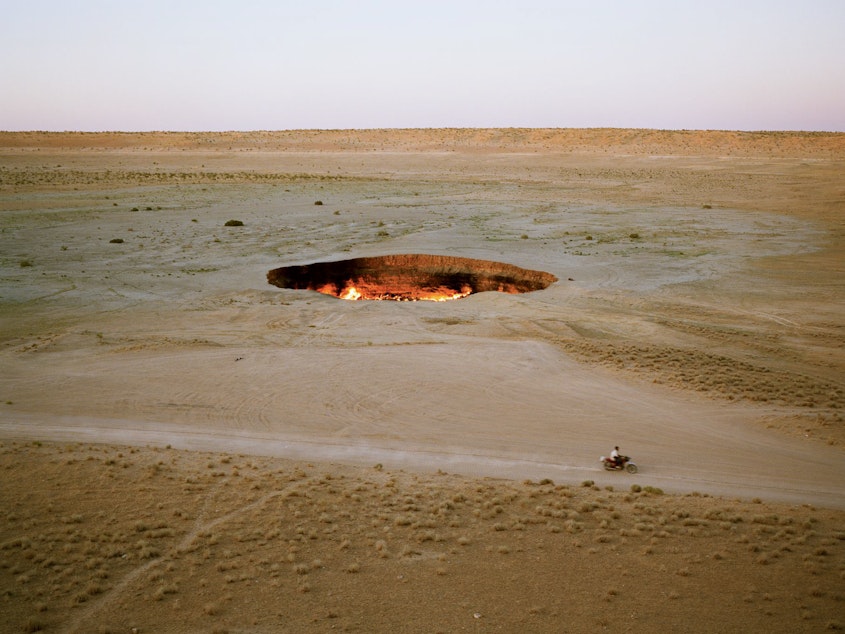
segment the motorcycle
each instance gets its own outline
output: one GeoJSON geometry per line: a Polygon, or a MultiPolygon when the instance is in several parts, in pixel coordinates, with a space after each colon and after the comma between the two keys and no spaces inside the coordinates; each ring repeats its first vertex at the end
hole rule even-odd
{"type": "Polygon", "coordinates": [[[620,456],[618,463],[609,457],[602,456],[600,459],[603,465],[605,470],[613,471],[614,470],[623,470],[631,474],[637,473],[638,469],[637,465],[631,461],[628,456],[620,456]]]}

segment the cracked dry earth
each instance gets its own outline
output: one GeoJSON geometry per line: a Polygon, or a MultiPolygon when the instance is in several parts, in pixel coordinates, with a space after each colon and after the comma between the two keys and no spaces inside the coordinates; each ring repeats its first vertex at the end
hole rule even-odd
{"type": "Polygon", "coordinates": [[[0,629],[11,631],[549,631],[733,631],[817,631],[842,629],[845,348],[842,206],[845,135],[603,130],[402,130],[255,133],[83,134],[0,133],[0,455],[4,472],[0,526],[0,629]],[[400,254],[461,257],[546,272],[558,281],[528,294],[478,292],[451,302],[349,302],[317,292],[268,286],[266,272],[283,267],[400,254]],[[641,466],[635,477],[599,470],[598,457],[617,444],[641,466]]]}

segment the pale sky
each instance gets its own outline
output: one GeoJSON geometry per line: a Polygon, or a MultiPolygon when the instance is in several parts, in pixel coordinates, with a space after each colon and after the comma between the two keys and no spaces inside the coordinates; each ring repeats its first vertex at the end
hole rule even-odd
{"type": "Polygon", "coordinates": [[[436,127],[627,127],[673,129],[801,130],[845,131],[845,0],[208,0],[0,0],[0,130],[245,130],[436,127]]]}

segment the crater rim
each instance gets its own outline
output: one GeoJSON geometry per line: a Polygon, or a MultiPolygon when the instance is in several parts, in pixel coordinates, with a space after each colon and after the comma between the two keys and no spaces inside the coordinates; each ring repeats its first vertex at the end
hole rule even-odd
{"type": "Polygon", "coordinates": [[[559,279],[549,272],[528,269],[498,261],[455,256],[415,253],[360,257],[273,268],[267,274],[268,283],[281,288],[313,291],[347,300],[436,301],[447,301],[459,299],[481,292],[495,291],[510,294],[521,294],[545,289],[559,279]]]}

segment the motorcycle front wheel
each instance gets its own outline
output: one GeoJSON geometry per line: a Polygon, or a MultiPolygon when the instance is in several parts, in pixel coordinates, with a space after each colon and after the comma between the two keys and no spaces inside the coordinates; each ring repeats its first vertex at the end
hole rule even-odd
{"type": "Polygon", "coordinates": [[[628,463],[625,468],[628,473],[633,474],[637,473],[638,469],[636,465],[632,463],[628,463]]]}

